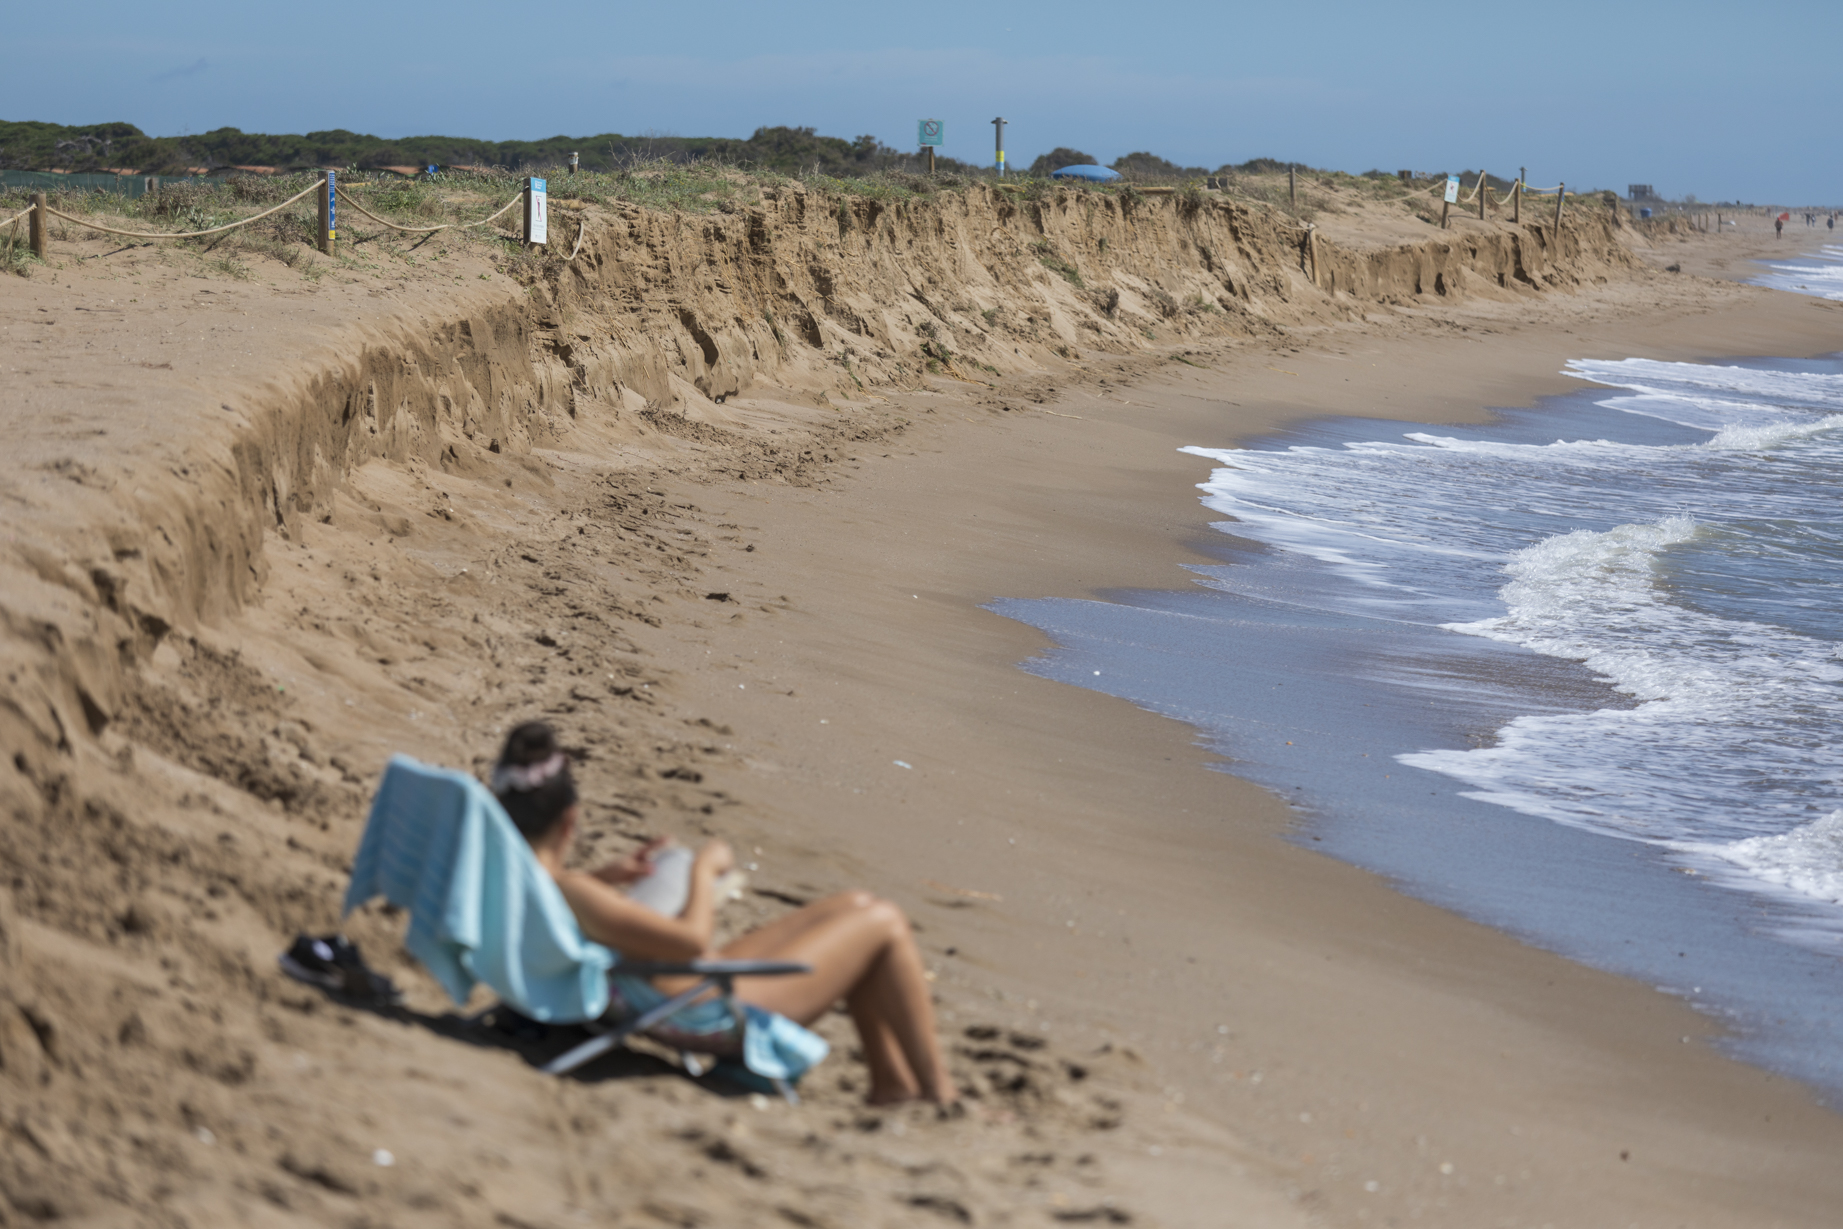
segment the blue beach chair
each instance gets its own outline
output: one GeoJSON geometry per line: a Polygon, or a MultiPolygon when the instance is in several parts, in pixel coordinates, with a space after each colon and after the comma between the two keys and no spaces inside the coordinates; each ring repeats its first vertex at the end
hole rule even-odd
{"type": "Polygon", "coordinates": [[[732,981],[739,976],[777,976],[812,972],[809,965],[785,961],[699,960],[673,963],[628,961],[584,937],[561,892],[492,794],[474,778],[398,755],[389,761],[370,811],[343,906],[346,914],[380,895],[410,913],[405,947],[431,972],[457,1004],[465,1004],[476,983],[486,983],[508,1007],[541,1024],[585,1024],[595,1035],[541,1068],[553,1076],[571,1072],[640,1033],[681,1049],[692,1074],[702,1074],[694,1052],[719,1057],[720,1073],[747,1085],[770,1086],[794,1101],[793,1082],[828,1053],[827,1042],[783,1016],[735,1001],[732,981]],[[697,985],[667,997],[652,986],[651,977],[696,975],[697,985]]]}

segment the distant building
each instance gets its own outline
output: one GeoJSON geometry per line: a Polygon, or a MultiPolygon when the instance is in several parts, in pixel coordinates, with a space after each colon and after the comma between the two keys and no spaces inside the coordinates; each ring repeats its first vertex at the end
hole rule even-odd
{"type": "Polygon", "coordinates": [[[1630,184],[1628,188],[1628,198],[1635,201],[1659,199],[1652,185],[1646,184],[1630,184]]]}

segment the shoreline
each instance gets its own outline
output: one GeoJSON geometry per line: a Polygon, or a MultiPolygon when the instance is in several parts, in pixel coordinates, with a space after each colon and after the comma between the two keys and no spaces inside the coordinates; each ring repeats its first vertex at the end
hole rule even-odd
{"type": "MultiPolygon", "coordinates": [[[[988,873],[967,887],[999,894],[1032,945],[978,980],[1022,979],[1024,998],[1061,1003],[1059,1014],[1134,1040],[1163,1069],[1178,1073],[1210,1053],[1209,1030],[1229,1028],[1216,1088],[1185,1076],[1186,1105],[1239,1129],[1267,1131],[1275,1162],[1338,1219],[1377,1205],[1355,1175],[1360,1169],[1393,1175],[1397,1212],[1455,1197],[1437,1169],[1534,1175],[1469,1194],[1547,1217],[1581,1220],[1630,1198],[1698,1224],[1821,1223],[1822,1155],[1843,1133],[1803,1086],[1680,1040],[1716,1034],[1714,1021],[1639,984],[1575,964],[1396,893],[1380,879],[1279,841],[1289,817],[1266,790],[1194,768],[1208,762],[1191,732],[1098,693],[1077,694],[1015,668],[1049,643],[1030,628],[985,626],[984,602],[999,596],[1093,596],[1096,590],[1169,585],[1208,521],[1185,478],[1206,463],[1145,451],[1146,437],[1191,444],[1201,424],[1190,371],[1161,387],[1140,387],[1130,401],[1165,412],[1147,423],[1078,392],[1051,403],[1108,438],[1076,444],[1060,421],[1018,420],[972,471],[939,463],[880,473],[837,499],[856,535],[877,530],[919,567],[824,620],[825,666],[859,679],[887,669],[901,679],[854,689],[913,710],[893,718],[868,698],[850,712],[851,760],[874,772],[898,757],[916,768],[882,773],[899,809],[968,816],[965,852],[988,873]],[[1080,974],[1113,986],[1107,997],[1145,987],[1175,996],[1158,1014],[1189,1020],[1158,1027],[1120,1007],[1104,1014],[1082,996],[1080,974]],[[938,504],[1006,518],[975,536],[977,560],[946,558],[938,504]],[[1213,957],[1210,989],[1158,982],[1109,950],[1157,952],[1166,971],[1213,957]],[[1020,762],[966,782],[981,732],[1001,729],[1020,762]],[[1001,806],[1007,790],[1052,799],[1018,815],[1001,806]],[[845,627],[892,624],[865,650],[845,627]],[[1237,904],[1200,933],[1194,928],[1228,892],[1237,904]],[[1002,868],[1013,839],[1031,852],[1028,868],[1002,868]],[[1093,920],[1103,891],[1128,920],[1093,920]],[[951,686],[929,676],[957,656],[951,686]],[[1166,819],[1132,815],[1136,803],[1163,808],[1166,819]],[[1373,1115],[1380,1105],[1397,1107],[1386,1128],[1373,1115]],[[1400,1139],[1430,1140],[1405,1156],[1400,1139]],[[993,495],[1005,474],[1019,489],[993,495]],[[1046,455],[1053,482],[1032,466],[1046,455]]],[[[1485,405],[1525,402],[1565,378],[1505,376],[1504,366],[1559,368],[1570,357],[1700,357],[1767,338],[1801,337],[1809,354],[1838,348],[1830,309],[1757,291],[1755,304],[1709,318],[1634,321],[1603,332],[1585,347],[1572,329],[1537,329],[1485,343],[1436,340],[1382,357],[1384,376],[1438,370],[1443,390],[1426,418],[1479,419],[1485,405]]],[[[1234,368],[1236,401],[1258,402],[1248,385],[1293,380],[1290,411],[1341,395],[1340,356],[1310,347],[1277,375],[1255,354],[1234,368]]],[[[813,809],[803,826],[863,835],[840,799],[812,780],[795,786],[778,767],[733,778],[782,817],[813,809]]],[[[924,839],[883,831],[881,860],[951,884],[967,873],[924,839]]],[[[741,698],[710,692],[724,719],[756,726],[741,698]]],[[[791,570],[820,577],[838,568],[808,546],[791,570]]],[[[782,718],[768,722],[806,757],[817,749],[782,718]]],[[[1233,431],[1242,440],[1284,418],[1272,412],[1233,431]]]]}
{"type": "MultiPolygon", "coordinates": [[[[1178,447],[1228,443],[1332,411],[1455,422],[1578,384],[1557,374],[1565,358],[1837,349],[1843,308],[1755,289],[1640,277],[1536,298],[1350,307],[1263,340],[1171,342],[1163,355],[1054,360],[997,384],[949,380],[830,403],[761,384],[719,407],[679,388],[691,417],[636,411],[505,456],[455,443],[454,465],[361,457],[319,506],[275,483],[247,579],[228,561],[233,592],[163,631],[122,695],[90,661],[72,668],[92,734],[69,740],[88,811],[7,834],[9,857],[38,868],[0,897],[0,958],[60,1040],[41,1085],[68,1100],[29,1111],[41,1150],[0,1151],[0,1195],[41,1190],[75,1222],[113,1206],[75,1190],[78,1175],[154,1141],[159,1189],[198,1223],[244,1223],[277,1207],[329,1224],[378,1207],[411,1225],[601,1213],[687,1224],[802,1216],[815,1225],[952,1215],[1113,1221],[1112,1207],[1154,1224],[1600,1222],[1610,1210],[1701,1225],[1826,1224],[1843,1189],[1830,1170],[1843,1124],[1799,1086],[1680,1040],[1715,1030],[1686,1006],[1402,895],[1378,877],[1291,844],[1285,805],[1222,767],[1181,724],[1020,670],[1046,638],[985,608],[993,599],[1179,586],[1215,533],[1193,487],[1210,465],[1178,447]],[[725,915],[736,926],[850,883],[892,896],[918,921],[957,1065],[983,1094],[965,1120],[857,1108],[847,1038],[797,1109],[724,1100],[643,1056],[592,1080],[549,1083],[504,1049],[460,1049],[429,980],[393,949],[402,922],[371,911],[350,922],[370,957],[411,989],[408,1013],[376,1016],[326,1004],[273,971],[288,932],[329,927],[375,768],[391,750],[456,765],[482,761],[507,721],[537,713],[559,722],[580,758],[592,842],[612,851],[646,831],[724,835],[756,865],[756,893],[725,915]],[[119,833],[117,869],[80,879],[61,840],[68,826],[119,833]],[[79,1069],[110,1074],[122,1110],[101,1114],[79,1069]],[[803,472],[769,435],[822,454],[803,472]]],[[[182,371],[119,395],[108,446],[143,449],[151,465],[222,465],[223,428],[314,371],[362,423],[390,393],[383,365],[340,367],[342,355],[460,310],[503,370],[523,341],[488,291],[414,286],[361,326],[290,336],[275,327],[335,299],[372,315],[374,288],[291,294],[285,315],[240,289],[234,373],[193,342],[167,343],[182,371]],[[161,451],[189,432],[203,457],[161,451]]],[[[25,459],[101,508],[114,472],[65,462],[96,386],[70,380],[91,351],[77,339],[34,373],[36,441],[25,459]]],[[[48,624],[103,592],[131,614],[138,589],[39,554],[30,597],[48,624]]],[[[102,283],[26,287],[15,325],[102,283]]],[[[24,757],[9,788],[56,801],[63,781],[24,757]]],[[[0,1034],[8,1081],[35,1050],[17,1029],[0,1034]]],[[[138,546],[99,527],[92,536],[126,570],[138,546]]],[[[156,527],[189,514],[146,496],[156,527]]]]}
{"type": "MultiPolygon", "coordinates": [[[[1598,969],[1620,973],[1692,1004],[1725,1029],[1722,1052],[1805,1083],[1834,1108],[1842,1091],[1833,1061],[1839,1039],[1828,1030],[1837,998],[1833,955],[1778,936],[1781,926],[1827,926],[1816,903],[1743,878],[1726,884],[1721,868],[1656,845],[1635,844],[1483,798],[1463,779],[1413,762],[1432,747],[1459,752],[1490,745],[1515,717],[1634,708],[1637,702],[1572,660],[1440,628],[1502,613],[1475,591],[1431,616],[1425,607],[1370,609],[1361,584],[1339,567],[1284,548],[1287,531],[1245,530],[1230,517],[1196,588],[1111,590],[1094,599],[1002,600],[991,608],[1042,631],[1056,646],[1023,664],[1032,674],[1123,699],[1187,723],[1226,760],[1223,770],[1264,785],[1294,809],[1293,842],[1371,871],[1413,896],[1598,969]]],[[[1660,444],[1702,439],[1705,434],[1596,407],[1610,390],[1587,383],[1532,410],[1511,410],[1461,438],[1539,446],[1557,438],[1660,444]]],[[[1391,424],[1335,418],[1303,421],[1240,446],[1337,450],[1358,441],[1404,442],[1391,424]]],[[[1270,482],[1258,488],[1298,514],[1310,507],[1270,482]]],[[[1234,470],[1242,453],[1226,450],[1207,459],[1234,470]]]]}

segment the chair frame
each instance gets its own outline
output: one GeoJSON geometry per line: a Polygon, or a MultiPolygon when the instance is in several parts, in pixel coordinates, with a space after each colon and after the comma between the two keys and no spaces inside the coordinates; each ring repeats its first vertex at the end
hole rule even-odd
{"type": "MultiPolygon", "coordinates": [[[[610,1026],[597,1021],[586,1026],[597,1033],[540,1068],[545,1074],[560,1076],[572,1072],[622,1044],[629,1038],[662,1022],[714,989],[719,992],[742,1029],[746,1021],[734,997],[734,979],[739,976],[786,976],[812,973],[812,966],[800,962],[772,960],[695,960],[684,962],[623,961],[615,968],[622,974],[644,977],[673,976],[697,976],[698,983],[652,1008],[610,1026]]],[[[787,1082],[776,1078],[772,1082],[780,1094],[791,1103],[798,1103],[798,1096],[787,1082]]],[[[686,1063],[694,1076],[703,1073],[686,1063]]]]}

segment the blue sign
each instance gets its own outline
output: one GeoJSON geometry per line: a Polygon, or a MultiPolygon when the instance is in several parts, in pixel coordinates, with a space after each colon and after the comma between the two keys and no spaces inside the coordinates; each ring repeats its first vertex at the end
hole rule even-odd
{"type": "Polygon", "coordinates": [[[544,178],[529,177],[527,182],[525,222],[525,239],[528,243],[547,244],[547,182],[544,178]]]}
{"type": "Polygon", "coordinates": [[[937,119],[924,119],[919,121],[919,145],[924,146],[939,146],[944,144],[944,123],[937,119]]]}
{"type": "Polygon", "coordinates": [[[325,184],[326,194],[326,204],[327,234],[330,240],[336,237],[336,201],[335,180],[336,172],[329,170],[326,174],[325,184]]]}

